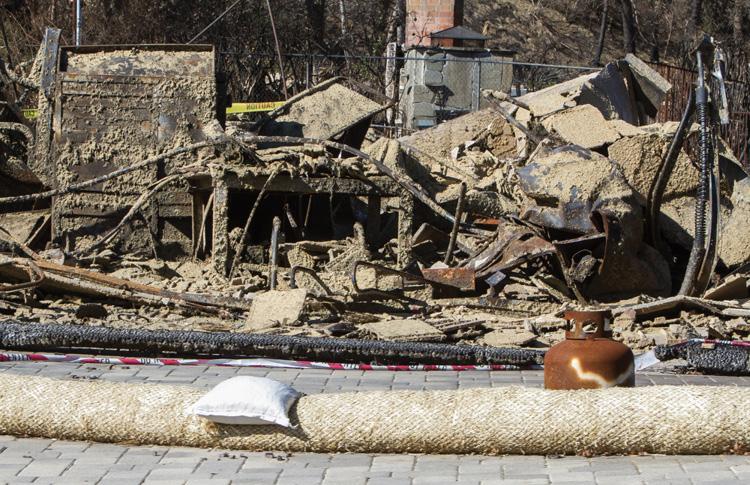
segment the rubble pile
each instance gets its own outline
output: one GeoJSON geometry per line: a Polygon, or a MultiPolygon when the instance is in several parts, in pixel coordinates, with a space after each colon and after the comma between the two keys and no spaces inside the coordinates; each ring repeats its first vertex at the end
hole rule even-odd
{"type": "MultiPolygon", "coordinates": [[[[179,71],[184,66],[212,65],[209,51],[151,53],[166,70],[151,72],[150,88],[122,60],[132,54],[123,49],[97,57],[71,47],[59,54],[70,60],[65,72],[41,72],[39,118],[34,125],[5,109],[1,126],[0,272],[3,282],[0,310],[9,321],[147,329],[242,332],[303,337],[329,337],[544,349],[564,339],[566,309],[612,309],[614,337],[637,351],[694,339],[742,340],[750,335],[749,244],[743,228],[750,215],[748,175],[722,142],[715,148],[721,174],[717,239],[708,287],[678,296],[693,243],[699,168],[681,148],[663,191],[657,184],[679,123],[647,124],[672,86],[632,55],[593,74],[514,99],[496,91],[483,93],[494,106],[397,139],[379,137],[369,124],[388,107],[342,79],[332,79],[292,98],[259,121],[224,120],[205,110],[222,109],[221,90],[206,70],[179,71]],[[92,99],[71,97],[74,76],[101,95],[92,99]],[[179,108],[179,101],[199,87],[201,95],[192,102],[200,117],[179,108]],[[64,92],[45,92],[45,75],[59,80],[64,92]],[[104,78],[115,75],[128,79],[124,93],[104,78]],[[53,136],[44,133],[44,117],[52,123],[53,136]],[[170,55],[187,61],[166,63],[170,55]]],[[[151,58],[133,49],[135,67],[149,71],[151,58]]],[[[55,46],[45,41],[39,56],[57,55],[55,46]]]]}

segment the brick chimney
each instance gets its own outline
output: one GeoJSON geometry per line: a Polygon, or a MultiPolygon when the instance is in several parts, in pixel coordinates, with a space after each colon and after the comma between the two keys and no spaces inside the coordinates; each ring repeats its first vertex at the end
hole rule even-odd
{"type": "MultiPolygon", "coordinates": [[[[406,0],[406,30],[405,47],[424,46],[430,46],[429,35],[449,28],[463,25],[464,0],[406,0]]],[[[449,47],[443,40],[443,46],[449,47]]]]}

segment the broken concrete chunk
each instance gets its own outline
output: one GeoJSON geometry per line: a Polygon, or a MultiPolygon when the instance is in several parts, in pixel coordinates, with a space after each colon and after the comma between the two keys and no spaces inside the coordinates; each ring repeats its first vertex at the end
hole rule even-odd
{"type": "Polygon", "coordinates": [[[652,117],[656,116],[659,108],[662,104],[666,93],[672,88],[671,84],[651,68],[633,54],[627,54],[625,60],[631,71],[635,82],[635,93],[639,102],[642,104],[647,115],[652,117]]]}
{"type": "Polygon", "coordinates": [[[265,293],[259,294],[254,298],[250,313],[244,326],[240,330],[242,331],[251,332],[263,330],[281,325],[289,325],[293,324],[299,320],[304,308],[305,301],[307,294],[307,290],[303,289],[295,289],[287,291],[269,291],[265,293]]]}
{"type": "Polygon", "coordinates": [[[556,113],[550,115],[541,122],[548,132],[555,133],[568,143],[590,149],[598,148],[613,143],[618,140],[620,136],[618,132],[612,129],[598,109],[590,105],[584,105],[556,113]]]}
{"type": "Polygon", "coordinates": [[[627,87],[615,63],[609,63],[593,78],[583,84],[579,98],[579,104],[589,104],[597,108],[607,120],[619,119],[634,125],[638,125],[638,118],[627,87]]]}
{"type": "Polygon", "coordinates": [[[578,97],[584,84],[598,75],[598,73],[593,73],[578,77],[572,80],[549,87],[536,92],[532,92],[518,98],[518,100],[527,104],[534,116],[540,117],[553,112],[576,106],[578,97]]]}
{"type": "Polygon", "coordinates": [[[423,342],[434,341],[442,341],[446,339],[446,335],[429,324],[421,320],[401,319],[403,320],[392,320],[365,324],[364,327],[378,338],[383,340],[398,341],[419,341],[423,342]]]}
{"type": "Polygon", "coordinates": [[[450,160],[452,150],[457,147],[466,145],[467,141],[472,141],[485,134],[491,125],[493,136],[501,136],[508,128],[508,123],[493,109],[483,109],[462,116],[427,129],[418,131],[408,136],[400,138],[398,141],[406,145],[428,153],[432,156],[450,160]]]}
{"type": "MultiPolygon", "coordinates": [[[[261,135],[290,136],[320,139],[329,139],[370,118],[386,108],[362,95],[336,82],[329,82],[317,86],[290,99],[271,113],[269,117],[259,122],[261,135]]],[[[362,140],[358,143],[350,142],[351,145],[357,147],[362,140]]]]}
{"type": "MultiPolygon", "coordinates": [[[[672,139],[659,133],[650,133],[620,139],[609,146],[608,153],[610,160],[617,163],[622,169],[623,174],[630,185],[635,190],[640,204],[645,205],[663,158],[668,150],[672,139]]],[[[673,171],[663,195],[663,200],[668,200],[694,192],[697,187],[699,173],[685,152],[681,151],[678,157],[673,171]]]]}
{"type": "Polygon", "coordinates": [[[631,137],[641,135],[647,132],[641,127],[635,126],[623,120],[618,119],[614,119],[608,121],[609,126],[618,133],[622,137],[631,137]]]}

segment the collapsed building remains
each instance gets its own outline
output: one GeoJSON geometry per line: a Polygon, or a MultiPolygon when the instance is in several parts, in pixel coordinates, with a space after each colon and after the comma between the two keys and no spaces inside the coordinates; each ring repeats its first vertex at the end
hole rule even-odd
{"type": "Polygon", "coordinates": [[[711,216],[714,244],[707,247],[708,278],[681,292],[696,233],[693,221],[702,187],[699,170],[678,139],[692,140],[701,129],[688,123],[648,124],[671,85],[632,55],[591,74],[514,99],[501,92],[482,92],[485,108],[398,139],[378,137],[369,124],[391,106],[352,81],[334,78],[290,99],[260,120],[225,119],[224,84],[211,46],[153,46],[59,47],[59,31],[49,30],[30,73],[12,75],[38,91],[38,119],[33,123],[21,118],[11,99],[2,115],[2,257],[0,273],[6,281],[0,309],[12,324],[50,323],[158,330],[266,334],[275,336],[455,343],[490,348],[526,348],[533,354],[525,363],[538,363],[538,353],[563,338],[566,308],[608,308],[614,313],[614,337],[639,350],[695,338],[729,340],[750,335],[748,282],[749,244],[743,230],[750,213],[748,175],[719,138],[714,150],[721,179],[710,188],[720,202],[711,216]]]}

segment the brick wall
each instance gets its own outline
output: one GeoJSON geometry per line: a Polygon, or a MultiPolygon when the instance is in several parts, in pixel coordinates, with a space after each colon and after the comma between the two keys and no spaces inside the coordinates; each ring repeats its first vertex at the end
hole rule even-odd
{"type": "MultiPolygon", "coordinates": [[[[463,16],[464,0],[407,0],[406,5],[407,14],[405,43],[407,48],[414,46],[430,46],[429,34],[463,24],[463,16]]],[[[443,46],[451,47],[442,41],[443,46]]]]}

